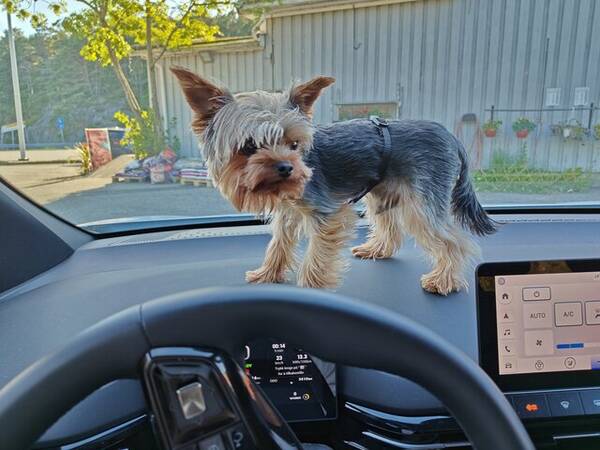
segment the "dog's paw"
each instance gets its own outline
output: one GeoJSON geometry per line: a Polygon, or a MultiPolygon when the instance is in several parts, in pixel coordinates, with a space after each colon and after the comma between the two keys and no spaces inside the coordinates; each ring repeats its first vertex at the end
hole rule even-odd
{"type": "Polygon", "coordinates": [[[331,289],[335,288],[339,284],[339,280],[335,277],[324,273],[303,273],[298,276],[297,284],[299,287],[310,288],[314,288],[331,289]]]}
{"type": "Polygon", "coordinates": [[[453,278],[450,276],[434,272],[421,276],[421,285],[424,290],[431,293],[439,295],[446,296],[451,293],[460,291],[462,287],[466,287],[466,282],[462,282],[453,278]]]}
{"type": "Polygon", "coordinates": [[[387,252],[383,249],[367,243],[354,247],[350,250],[355,257],[363,259],[385,259],[391,257],[391,253],[387,252]]]}
{"type": "Polygon", "coordinates": [[[285,283],[285,278],[284,273],[278,273],[268,269],[264,267],[260,267],[259,269],[248,271],[246,273],[246,281],[250,283],[285,283]]]}

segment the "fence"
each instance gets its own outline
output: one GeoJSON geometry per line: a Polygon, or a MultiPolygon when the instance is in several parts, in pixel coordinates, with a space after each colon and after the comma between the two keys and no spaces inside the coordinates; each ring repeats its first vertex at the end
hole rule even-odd
{"type": "Polygon", "coordinates": [[[491,138],[486,137],[472,125],[462,138],[471,155],[474,165],[484,169],[490,167],[494,158],[501,155],[507,158],[517,159],[525,153],[529,167],[543,170],[561,172],[566,170],[579,168],[587,172],[600,172],[600,137],[594,128],[600,121],[600,108],[591,103],[590,107],[521,109],[499,108],[494,105],[485,110],[485,118],[491,120],[501,120],[502,124],[496,136],[491,138]],[[520,117],[526,117],[537,125],[525,139],[518,139],[512,128],[513,122],[520,117]]]}

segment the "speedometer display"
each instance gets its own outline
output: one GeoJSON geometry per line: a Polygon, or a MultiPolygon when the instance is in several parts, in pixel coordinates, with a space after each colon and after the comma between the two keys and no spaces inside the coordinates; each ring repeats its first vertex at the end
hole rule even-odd
{"type": "Polygon", "coordinates": [[[261,387],[287,421],[299,421],[330,419],[336,417],[336,382],[335,365],[318,359],[299,349],[282,342],[272,339],[262,339],[253,342],[246,346],[245,365],[245,370],[255,383],[261,387]]]}

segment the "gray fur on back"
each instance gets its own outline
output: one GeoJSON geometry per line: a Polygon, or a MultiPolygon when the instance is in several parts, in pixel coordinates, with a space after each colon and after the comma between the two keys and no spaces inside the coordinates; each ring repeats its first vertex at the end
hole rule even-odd
{"type": "MultiPolygon", "coordinates": [[[[420,196],[432,219],[443,219],[452,211],[460,224],[479,234],[487,234],[493,232],[495,228],[477,200],[468,175],[468,160],[466,152],[458,140],[440,124],[431,121],[415,120],[389,121],[389,130],[392,142],[391,152],[385,173],[384,180],[396,180],[407,185],[420,196]]],[[[335,211],[344,203],[353,198],[374,181],[378,180],[382,157],[383,136],[377,126],[369,120],[358,119],[316,127],[313,139],[313,147],[304,160],[314,173],[305,189],[304,200],[322,214],[328,214],[335,211]]]]}

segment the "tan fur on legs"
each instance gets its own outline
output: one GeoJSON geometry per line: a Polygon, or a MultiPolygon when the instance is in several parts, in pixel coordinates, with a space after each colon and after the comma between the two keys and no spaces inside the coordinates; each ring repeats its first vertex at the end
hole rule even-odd
{"type": "Polygon", "coordinates": [[[391,257],[395,251],[401,247],[402,241],[401,220],[400,209],[396,207],[382,211],[382,201],[376,194],[376,190],[364,197],[367,208],[367,214],[370,224],[370,229],[367,242],[361,245],[352,248],[353,255],[362,259],[381,259],[391,257]]]}
{"type": "Polygon", "coordinates": [[[301,217],[293,209],[284,207],[275,211],[272,222],[273,236],[268,246],[263,264],[260,268],[246,272],[246,281],[254,283],[281,283],[285,281],[285,271],[294,264],[294,249],[298,239],[300,221],[301,217]]]}
{"type": "Polygon", "coordinates": [[[478,247],[465,232],[452,222],[452,218],[437,219],[427,212],[428,210],[414,192],[405,190],[400,206],[404,228],[411,234],[430,256],[434,266],[431,272],[422,276],[421,285],[426,291],[442,295],[446,295],[452,292],[469,287],[465,277],[465,272],[472,259],[479,253],[478,247]]]}
{"type": "Polygon", "coordinates": [[[421,241],[421,245],[430,253],[434,263],[434,269],[421,277],[421,285],[426,291],[442,295],[446,295],[454,291],[458,291],[462,288],[468,289],[468,283],[465,277],[465,272],[470,262],[479,251],[478,247],[464,231],[452,223],[448,223],[441,229],[435,229],[433,233],[424,232],[422,237],[428,241],[421,241]]]}
{"type": "Polygon", "coordinates": [[[343,247],[354,235],[354,227],[356,220],[356,212],[348,205],[344,205],[338,212],[325,217],[307,216],[306,230],[309,241],[302,265],[298,275],[298,285],[303,287],[326,288],[333,288],[339,284],[342,272],[347,267],[347,262],[340,254],[343,247]]]}

